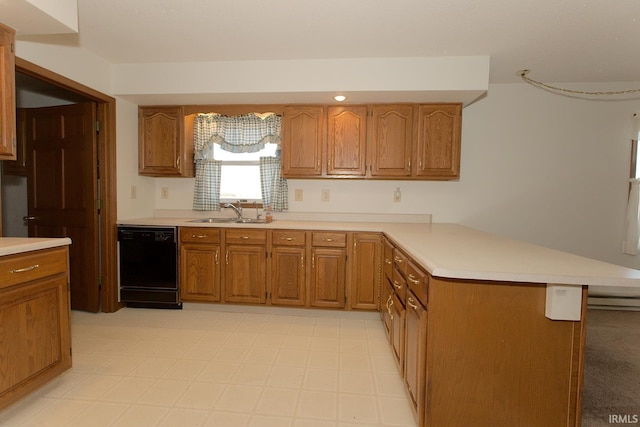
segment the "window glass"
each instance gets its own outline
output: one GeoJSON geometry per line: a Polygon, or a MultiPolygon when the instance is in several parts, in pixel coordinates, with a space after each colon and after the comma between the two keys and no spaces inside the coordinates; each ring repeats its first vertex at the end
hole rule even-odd
{"type": "Polygon", "coordinates": [[[224,150],[217,144],[214,144],[214,159],[222,161],[220,192],[220,200],[225,201],[242,199],[262,201],[261,189],[259,159],[261,157],[275,157],[277,146],[276,144],[266,144],[264,149],[255,153],[235,153],[224,150]]]}

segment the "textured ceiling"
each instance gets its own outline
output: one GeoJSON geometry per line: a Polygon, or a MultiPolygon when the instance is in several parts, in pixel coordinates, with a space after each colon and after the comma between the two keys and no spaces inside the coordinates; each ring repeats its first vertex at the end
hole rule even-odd
{"type": "Polygon", "coordinates": [[[111,63],[145,63],[347,58],[435,57],[452,56],[489,56],[491,61],[490,83],[519,82],[516,72],[521,69],[531,69],[531,78],[548,82],[607,82],[640,81],[640,0],[595,1],[541,0],[530,2],[506,0],[140,0],[78,0],[79,33],[53,36],[18,35],[18,39],[83,46],[111,63]]]}

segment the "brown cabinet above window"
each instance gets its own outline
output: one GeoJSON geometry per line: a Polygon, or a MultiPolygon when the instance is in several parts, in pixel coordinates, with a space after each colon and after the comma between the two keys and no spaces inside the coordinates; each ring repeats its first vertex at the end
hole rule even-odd
{"type": "Polygon", "coordinates": [[[283,175],[288,178],[350,178],[385,179],[446,180],[459,179],[461,119],[462,104],[379,104],[375,105],[317,106],[289,106],[285,108],[283,127],[283,175]]]}

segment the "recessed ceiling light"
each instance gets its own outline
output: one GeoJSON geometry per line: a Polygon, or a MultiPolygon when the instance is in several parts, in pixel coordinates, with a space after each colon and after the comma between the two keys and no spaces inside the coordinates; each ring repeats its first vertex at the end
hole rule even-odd
{"type": "Polygon", "coordinates": [[[333,97],[335,98],[334,99],[339,102],[341,102],[345,100],[346,98],[346,96],[342,95],[337,95],[333,97]]]}

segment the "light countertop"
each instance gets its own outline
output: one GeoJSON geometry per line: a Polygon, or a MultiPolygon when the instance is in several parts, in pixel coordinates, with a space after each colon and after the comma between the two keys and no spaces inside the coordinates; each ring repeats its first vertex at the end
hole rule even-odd
{"type": "Polygon", "coordinates": [[[157,217],[117,221],[123,225],[240,228],[290,229],[384,232],[393,242],[403,249],[433,276],[447,278],[539,283],[544,284],[640,287],[640,271],[527,243],[490,234],[456,224],[407,223],[379,222],[276,220],[270,224],[202,223],[188,222],[190,218],[168,218],[157,217]]]}
{"type": "Polygon", "coordinates": [[[68,245],[72,243],[70,238],[38,238],[16,237],[0,237],[0,256],[3,256],[50,248],[68,245]]]}

